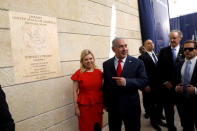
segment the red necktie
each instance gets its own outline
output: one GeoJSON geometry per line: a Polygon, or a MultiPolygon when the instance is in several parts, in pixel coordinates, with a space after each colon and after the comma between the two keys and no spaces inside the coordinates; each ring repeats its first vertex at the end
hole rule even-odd
{"type": "Polygon", "coordinates": [[[121,64],[122,60],[120,59],[119,58],[117,69],[117,76],[120,77],[121,76],[122,68],[121,64]]]}

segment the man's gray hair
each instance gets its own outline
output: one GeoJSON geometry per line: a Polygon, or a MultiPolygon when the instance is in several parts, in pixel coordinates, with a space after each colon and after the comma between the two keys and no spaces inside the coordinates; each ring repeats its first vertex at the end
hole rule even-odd
{"type": "Polygon", "coordinates": [[[173,30],[169,33],[177,32],[180,38],[183,38],[183,33],[179,30],[173,30]]]}
{"type": "Polygon", "coordinates": [[[115,47],[116,45],[117,40],[124,39],[121,37],[115,37],[112,42],[112,47],[115,47]]]}

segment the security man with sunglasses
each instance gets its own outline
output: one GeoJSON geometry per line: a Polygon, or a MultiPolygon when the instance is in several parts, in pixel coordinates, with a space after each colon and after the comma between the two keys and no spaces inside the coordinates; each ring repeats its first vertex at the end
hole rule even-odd
{"type": "Polygon", "coordinates": [[[197,44],[195,41],[191,40],[186,40],[183,45],[184,49],[185,61],[178,63],[177,70],[177,85],[175,89],[179,97],[178,101],[177,108],[181,109],[179,112],[181,122],[182,128],[183,126],[183,131],[194,131],[194,128],[197,129],[197,84],[197,44]]]}
{"type": "Polygon", "coordinates": [[[174,75],[176,68],[176,63],[184,59],[183,49],[182,48],[179,44],[183,36],[180,30],[172,30],[169,35],[170,43],[171,44],[167,47],[162,48],[160,52],[157,65],[157,69],[159,81],[158,80],[160,87],[160,95],[159,95],[161,99],[160,99],[163,104],[166,120],[168,128],[168,131],[177,131],[177,130],[174,123],[174,106],[176,103],[175,89],[175,85],[176,85],[174,81],[175,76],[174,75]]]}

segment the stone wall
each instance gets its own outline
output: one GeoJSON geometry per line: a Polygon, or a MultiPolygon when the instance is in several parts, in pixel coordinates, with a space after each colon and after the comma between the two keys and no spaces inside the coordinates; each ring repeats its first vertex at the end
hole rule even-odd
{"type": "MultiPolygon", "coordinates": [[[[141,44],[141,40],[139,18],[137,0],[0,0],[0,77],[0,82],[6,94],[9,107],[16,124],[16,131],[37,131],[41,130],[52,131],[78,131],[77,119],[74,115],[73,101],[72,96],[72,82],[69,77],[79,68],[79,59],[81,50],[87,48],[92,50],[95,55],[97,65],[102,69],[102,62],[108,59],[110,50],[110,37],[111,27],[112,5],[114,5],[116,10],[116,34],[118,36],[125,37],[129,47],[129,53],[133,56],[138,56],[138,49],[141,44]],[[14,73],[12,59],[10,32],[8,13],[10,11],[14,11],[56,17],[57,21],[58,35],[60,51],[60,58],[62,74],[60,77],[53,78],[25,83],[15,84],[14,79],[14,73]]],[[[107,124],[106,112],[104,118],[104,125],[107,124]]]]}

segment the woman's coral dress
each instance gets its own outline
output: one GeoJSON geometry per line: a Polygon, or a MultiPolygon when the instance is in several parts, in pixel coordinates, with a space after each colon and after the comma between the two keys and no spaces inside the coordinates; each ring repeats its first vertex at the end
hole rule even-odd
{"type": "Polygon", "coordinates": [[[94,69],[94,71],[92,72],[83,72],[81,73],[79,68],[72,76],[71,79],[79,82],[79,89],[78,100],[77,100],[80,111],[80,116],[78,117],[79,123],[79,130],[82,131],[93,131],[95,123],[98,123],[102,129],[102,119],[103,109],[102,94],[102,90],[101,90],[103,75],[102,77],[102,72],[98,69],[94,69]]]}

